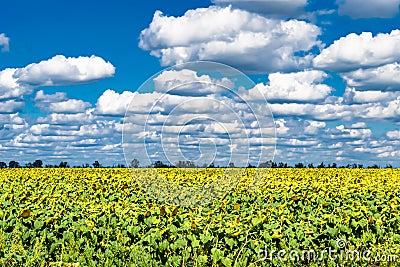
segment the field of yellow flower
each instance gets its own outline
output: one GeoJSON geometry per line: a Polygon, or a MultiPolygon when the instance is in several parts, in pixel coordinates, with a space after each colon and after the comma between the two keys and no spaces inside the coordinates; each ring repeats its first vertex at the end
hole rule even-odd
{"type": "MultiPolygon", "coordinates": [[[[254,190],[248,191],[254,169],[242,169],[232,189],[221,194],[221,199],[204,206],[186,207],[177,203],[166,204],[153,198],[143,190],[147,178],[139,177],[128,169],[32,169],[0,169],[0,266],[119,266],[338,266],[364,266],[368,265],[395,266],[400,263],[400,169],[271,169],[262,183],[254,190]],[[348,251],[369,251],[368,257],[331,259],[328,255],[314,259],[302,257],[302,250],[313,250],[318,253],[329,249],[348,251]],[[278,255],[277,251],[292,251],[290,255],[278,255]]],[[[226,169],[205,169],[198,172],[186,172],[176,169],[155,170],[165,177],[167,181],[188,187],[206,185],[221,178],[226,169]]]]}

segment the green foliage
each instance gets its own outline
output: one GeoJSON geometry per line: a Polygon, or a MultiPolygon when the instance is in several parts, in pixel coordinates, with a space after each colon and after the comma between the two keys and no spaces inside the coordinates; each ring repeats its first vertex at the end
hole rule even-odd
{"type": "MultiPolygon", "coordinates": [[[[284,262],[274,259],[261,260],[258,252],[263,249],[278,251],[282,249],[299,251],[312,249],[320,251],[329,247],[336,248],[338,239],[345,240],[347,249],[370,250],[375,255],[400,255],[399,169],[274,169],[270,171],[266,180],[256,191],[248,191],[254,169],[247,168],[238,184],[221,199],[209,205],[190,208],[180,207],[159,202],[150,197],[138,185],[128,169],[97,169],[0,169],[0,266],[104,266],[291,266],[304,266],[306,262],[284,262]]],[[[196,172],[184,174],[179,169],[159,169],[166,179],[186,186],[203,185],[218,178],[223,169],[203,169],[201,180],[195,180],[196,172]]],[[[371,263],[361,262],[333,262],[326,259],[322,262],[309,262],[307,266],[364,266],[371,263]]],[[[394,264],[381,262],[380,266],[390,266],[394,264]]]]}

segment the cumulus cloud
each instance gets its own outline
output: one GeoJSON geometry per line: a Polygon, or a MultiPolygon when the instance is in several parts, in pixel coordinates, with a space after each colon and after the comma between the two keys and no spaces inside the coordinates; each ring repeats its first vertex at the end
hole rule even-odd
{"type": "Polygon", "coordinates": [[[307,4],[308,0],[212,0],[213,3],[219,5],[223,6],[232,5],[233,7],[245,10],[270,16],[285,17],[291,17],[296,16],[304,12],[304,8],[307,4]]]}
{"type": "Polygon", "coordinates": [[[343,96],[344,101],[348,104],[359,104],[364,103],[381,102],[385,102],[396,99],[400,95],[399,93],[391,92],[383,92],[378,90],[364,91],[358,91],[354,89],[356,88],[346,88],[345,92],[343,96]]]}
{"type": "Polygon", "coordinates": [[[372,133],[371,129],[365,128],[347,128],[343,125],[340,125],[335,128],[328,129],[328,133],[330,134],[331,138],[350,139],[365,139],[370,137],[372,133]]]}
{"type": "Polygon", "coordinates": [[[57,92],[53,94],[45,94],[43,90],[39,90],[36,94],[35,98],[34,99],[35,102],[42,102],[46,103],[57,102],[66,101],[68,98],[66,93],[64,92],[57,92]]]}
{"type": "MultiPolygon", "coordinates": [[[[59,55],[47,60],[37,63],[33,63],[23,68],[6,68],[0,72],[0,100],[16,100],[15,109],[10,107],[10,101],[7,105],[3,103],[2,106],[8,108],[3,108],[2,112],[9,110],[13,112],[21,107],[20,101],[25,95],[30,94],[39,86],[50,86],[71,85],[92,82],[101,79],[113,76],[116,68],[109,62],[105,62],[102,58],[95,56],[87,57],[67,58],[61,55],[59,55]]],[[[65,103],[64,111],[73,112],[73,107],[82,110],[88,106],[88,104],[77,100],[65,103]]],[[[45,102],[50,100],[40,99],[42,97],[50,97],[43,95],[43,91],[39,91],[36,97],[35,101],[45,102]]],[[[54,97],[60,97],[67,101],[66,94],[58,93],[54,97]]],[[[55,111],[60,108],[54,108],[55,111]]]]}
{"type": "Polygon", "coordinates": [[[25,103],[21,101],[12,100],[9,100],[5,101],[0,101],[0,114],[8,114],[20,112],[24,107],[25,105],[25,103]]]}
{"type": "Polygon", "coordinates": [[[306,121],[307,125],[305,126],[304,133],[311,135],[317,135],[315,134],[319,133],[320,129],[322,129],[326,127],[326,123],[325,122],[317,121],[306,121]]]}
{"type": "Polygon", "coordinates": [[[258,89],[269,102],[313,102],[324,100],[331,92],[334,89],[325,84],[321,83],[328,75],[324,72],[316,70],[309,70],[295,73],[273,73],[268,76],[269,80],[268,84],[258,84],[255,89],[245,90],[241,90],[240,93],[243,94],[245,99],[250,100],[264,100],[262,99],[258,99],[261,95],[254,91],[258,89]]]}
{"type": "Polygon", "coordinates": [[[188,69],[181,69],[179,70],[165,70],[152,79],[154,91],[147,93],[142,93],[126,91],[122,92],[121,94],[110,89],[106,90],[99,98],[96,105],[96,111],[98,114],[115,116],[124,116],[129,105],[129,114],[144,114],[158,112],[167,115],[171,108],[179,104],[182,109],[192,109],[192,113],[195,107],[198,113],[201,110],[209,110],[208,102],[204,102],[204,107],[197,101],[197,107],[189,106],[192,105],[184,102],[198,97],[205,96],[219,95],[227,90],[235,87],[234,83],[226,77],[219,79],[212,78],[208,75],[200,75],[195,71],[188,69]],[[159,101],[163,106],[152,106],[159,101]]]}
{"type": "Polygon", "coordinates": [[[43,90],[39,90],[34,99],[36,108],[37,106],[41,111],[51,113],[59,113],[70,114],[83,113],[87,108],[91,106],[90,103],[75,99],[68,99],[66,93],[62,92],[58,92],[54,94],[44,94],[43,90]]]}
{"type": "Polygon", "coordinates": [[[343,73],[342,76],[346,82],[348,86],[357,88],[357,90],[371,90],[394,91],[400,91],[400,65],[397,61],[396,63],[388,64],[374,68],[360,69],[351,72],[343,73]]]}
{"type": "Polygon", "coordinates": [[[84,112],[86,108],[90,107],[91,105],[90,103],[75,99],[68,99],[70,100],[60,102],[52,103],[50,104],[49,109],[50,112],[59,113],[79,113],[84,112]]]}
{"type": "Polygon", "coordinates": [[[95,114],[120,117],[125,115],[124,120],[126,124],[123,148],[133,151],[127,155],[135,155],[146,164],[150,164],[149,160],[160,160],[175,163],[180,160],[191,160],[201,165],[213,162],[213,154],[217,155],[215,164],[228,164],[230,155],[234,154],[235,163],[242,166],[246,165],[247,160],[254,162],[265,147],[266,143],[271,145],[275,133],[272,120],[268,106],[263,103],[255,103],[256,109],[252,109],[235,94],[227,90],[221,90],[214,87],[214,83],[223,84],[229,88],[238,88],[235,82],[242,79],[217,78],[220,74],[211,77],[207,74],[200,74],[192,70],[178,68],[173,70],[166,70],[149,82],[149,88],[153,85],[153,91],[149,90],[133,92],[126,91],[121,93],[110,90],[105,91],[97,101],[95,114]],[[170,90],[181,84],[185,85],[181,88],[170,90]],[[146,152],[139,145],[146,144],[146,152]],[[257,111],[260,118],[255,117],[254,111],[257,111]],[[252,155],[247,155],[251,147],[252,155]],[[269,123],[263,123],[269,119],[269,123]]]}
{"type": "Polygon", "coordinates": [[[300,117],[315,120],[325,121],[344,120],[349,120],[354,118],[354,111],[363,108],[359,105],[353,105],[353,106],[338,104],[339,103],[331,104],[322,104],[300,103],[273,103],[269,105],[275,117],[289,116],[292,117],[300,117]]]}
{"type": "Polygon", "coordinates": [[[0,47],[2,47],[1,51],[4,52],[8,52],[9,50],[9,38],[3,33],[1,33],[0,36],[0,47]]]}
{"type": "Polygon", "coordinates": [[[341,98],[337,102],[331,103],[311,104],[313,103],[273,103],[268,106],[270,106],[275,118],[289,117],[311,119],[309,120],[328,121],[352,121],[373,120],[398,122],[400,115],[400,96],[396,95],[393,99],[388,97],[386,100],[383,96],[375,97],[375,99],[363,99],[366,95],[362,95],[362,97],[359,97],[358,101],[363,103],[350,103],[341,98]],[[378,100],[383,99],[382,102],[378,100]]]}
{"type": "Polygon", "coordinates": [[[339,15],[346,15],[356,19],[359,18],[390,18],[395,16],[399,12],[399,8],[400,0],[380,0],[378,1],[374,0],[337,0],[337,4],[339,5],[339,15]]]}
{"type": "Polygon", "coordinates": [[[126,110],[128,106],[131,102],[135,94],[135,93],[129,91],[125,91],[120,94],[110,89],[108,89],[98,98],[96,106],[96,113],[103,115],[121,116],[125,115],[126,110]]]}
{"type": "Polygon", "coordinates": [[[28,125],[25,119],[21,117],[20,113],[2,114],[0,112],[0,147],[2,147],[2,150],[7,150],[7,147],[1,145],[8,141],[13,139],[16,136],[27,129],[28,125]]]}
{"type": "Polygon", "coordinates": [[[361,111],[359,117],[369,119],[382,119],[398,121],[398,119],[400,115],[400,97],[397,97],[397,98],[386,103],[381,104],[379,103],[367,106],[364,110],[361,111]]]}
{"type": "Polygon", "coordinates": [[[36,87],[43,86],[50,86],[69,85],[86,83],[113,76],[115,72],[115,68],[112,64],[97,56],[85,57],[66,57],[62,55],[57,55],[50,59],[42,61],[38,63],[33,63],[21,69],[17,69],[13,76],[13,77],[17,79],[18,83],[36,87]]]}
{"type": "MultiPolygon", "coordinates": [[[[371,32],[364,32],[358,35],[359,34],[352,33],[335,41],[332,45],[322,50],[320,54],[313,59],[313,65],[317,68],[340,72],[352,71],[360,68],[377,67],[381,65],[394,63],[400,60],[400,30],[394,30],[389,33],[380,33],[375,36],[373,36],[371,32]]],[[[396,71],[396,66],[390,66],[386,68],[393,68],[393,71],[396,71]]]]}
{"type": "Polygon", "coordinates": [[[387,137],[391,139],[396,139],[396,140],[400,139],[400,131],[398,130],[394,130],[392,131],[388,131],[386,134],[387,137]]]}
{"type": "MultiPolygon", "coordinates": [[[[276,161],[291,162],[292,166],[299,162],[316,164],[323,161],[327,165],[335,162],[344,165],[355,163],[364,163],[364,166],[371,165],[375,163],[385,166],[387,164],[392,164],[395,160],[393,153],[383,154],[388,151],[395,151],[400,142],[396,144],[394,139],[389,142],[386,137],[375,134],[373,130],[367,127],[366,123],[361,121],[356,123],[337,124],[336,126],[331,123],[326,123],[322,121],[304,120],[293,118],[286,118],[284,119],[278,119],[275,121],[279,126],[277,133],[278,138],[277,143],[277,154],[275,158],[276,161]],[[382,159],[376,159],[379,154],[382,159]],[[280,133],[279,128],[285,129],[280,133]]],[[[389,133],[390,136],[395,136],[396,134],[389,133]]]]}
{"type": "Polygon", "coordinates": [[[31,86],[26,86],[18,84],[18,82],[14,75],[17,70],[16,68],[8,68],[1,71],[0,72],[0,100],[3,99],[21,98],[25,94],[31,93],[33,89],[31,86]]]}
{"type": "Polygon", "coordinates": [[[80,125],[93,123],[96,117],[93,113],[95,109],[93,108],[89,108],[84,111],[85,112],[77,113],[50,113],[45,116],[41,117],[39,117],[36,121],[41,124],[62,125],[80,125]]]}
{"type": "Polygon", "coordinates": [[[284,71],[301,69],[309,66],[313,57],[310,51],[314,46],[321,46],[321,42],[317,38],[321,31],[317,26],[303,21],[293,20],[287,21],[267,18],[242,10],[225,7],[211,6],[207,8],[200,8],[193,10],[189,10],[181,17],[164,16],[160,11],[155,12],[153,19],[149,27],[141,32],[139,45],[142,49],[151,51],[151,55],[161,58],[161,64],[165,66],[196,60],[213,60],[234,66],[244,71],[253,72],[263,72],[284,71]],[[306,56],[297,56],[297,52],[302,52],[306,56]]]}
{"type": "Polygon", "coordinates": [[[193,96],[200,95],[204,96],[212,94],[218,94],[227,89],[233,89],[234,85],[232,81],[225,77],[221,79],[216,79],[212,78],[208,75],[201,75],[199,76],[197,72],[189,69],[183,69],[181,70],[168,70],[164,71],[159,75],[153,79],[155,92],[165,93],[178,95],[183,96],[193,96]]]}

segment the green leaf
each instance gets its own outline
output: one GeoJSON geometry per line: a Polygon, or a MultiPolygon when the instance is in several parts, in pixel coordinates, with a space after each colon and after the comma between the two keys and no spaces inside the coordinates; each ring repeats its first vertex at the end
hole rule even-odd
{"type": "Polygon", "coordinates": [[[197,257],[197,261],[201,264],[205,264],[207,261],[207,256],[205,255],[200,255],[197,257]]]}
{"type": "Polygon", "coordinates": [[[226,257],[222,258],[221,259],[221,263],[225,266],[229,267],[232,266],[232,260],[230,258],[226,257]]]}
{"type": "Polygon", "coordinates": [[[44,224],[44,222],[40,220],[36,220],[34,223],[34,228],[38,230],[42,228],[44,224]]]}
{"type": "Polygon", "coordinates": [[[211,257],[214,263],[218,262],[224,255],[224,252],[216,248],[212,248],[211,251],[212,254],[211,257]]]}
{"type": "Polygon", "coordinates": [[[176,248],[180,249],[185,247],[187,245],[187,241],[185,239],[179,238],[175,241],[175,244],[176,248]]]}

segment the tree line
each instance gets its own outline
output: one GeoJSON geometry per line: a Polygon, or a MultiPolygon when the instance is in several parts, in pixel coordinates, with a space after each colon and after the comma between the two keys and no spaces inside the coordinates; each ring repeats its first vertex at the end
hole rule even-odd
{"type": "MultiPolygon", "coordinates": [[[[388,164],[384,167],[374,164],[367,166],[362,165],[364,164],[358,164],[356,163],[344,165],[339,165],[335,163],[327,164],[323,162],[319,164],[314,166],[314,163],[305,164],[300,162],[292,166],[287,163],[282,162],[276,163],[278,162],[268,161],[255,166],[249,164],[247,168],[313,168],[392,168],[392,164],[388,164]]],[[[180,161],[175,164],[166,164],[159,160],[145,167],[152,168],[200,168],[198,167],[207,168],[236,168],[235,164],[231,162],[226,166],[217,166],[213,163],[209,164],[210,165],[205,164],[201,166],[196,165],[193,161],[180,161]]],[[[53,165],[49,164],[44,165],[43,161],[38,159],[33,162],[29,162],[23,165],[18,162],[13,160],[8,163],[1,161],[0,164],[0,168],[70,168],[70,165],[66,161],[62,161],[58,164],[53,165]]],[[[73,166],[73,168],[100,168],[105,167],[97,160],[90,164],[86,163],[78,166],[73,166]]],[[[133,159],[130,163],[128,167],[136,168],[140,167],[140,163],[137,159],[133,159]]],[[[111,166],[106,166],[109,168],[126,168],[127,166],[123,164],[119,164],[111,166]]]]}

